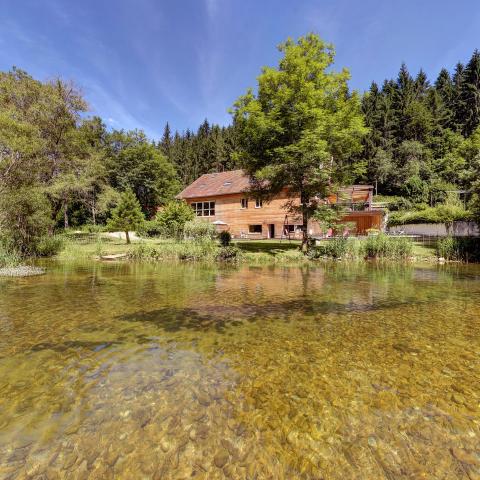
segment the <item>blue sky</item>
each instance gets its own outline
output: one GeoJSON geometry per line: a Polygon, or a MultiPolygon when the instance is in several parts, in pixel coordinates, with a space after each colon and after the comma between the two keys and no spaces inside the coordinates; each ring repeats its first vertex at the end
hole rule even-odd
{"type": "Polygon", "coordinates": [[[372,81],[396,76],[401,62],[405,61],[413,73],[422,66],[432,80],[443,65],[452,68],[458,60],[467,61],[473,50],[480,47],[480,4],[474,0],[415,0],[392,1],[388,0],[71,0],[0,0],[0,70],[8,70],[14,65],[43,80],[58,76],[75,81],[82,89],[93,114],[100,115],[111,128],[143,128],[150,137],[159,138],[167,119],[174,130],[196,129],[204,118],[225,125],[231,121],[227,110],[238,96],[253,85],[262,65],[275,65],[279,57],[275,46],[289,36],[296,37],[313,30],[335,45],[337,53],[336,68],[348,67],[352,73],[351,87],[364,91],[372,81]]]}

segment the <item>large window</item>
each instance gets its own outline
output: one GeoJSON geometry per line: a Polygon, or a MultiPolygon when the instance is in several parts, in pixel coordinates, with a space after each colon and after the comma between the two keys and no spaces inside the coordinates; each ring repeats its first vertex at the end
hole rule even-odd
{"type": "Polygon", "coordinates": [[[247,209],[248,207],[248,199],[246,198],[242,198],[241,201],[241,208],[243,209],[247,209]]]}
{"type": "Polygon", "coordinates": [[[191,206],[198,217],[199,216],[214,216],[215,214],[215,202],[196,202],[191,204],[191,206]]]}
{"type": "Polygon", "coordinates": [[[294,225],[288,224],[290,225],[286,225],[286,231],[289,233],[295,233],[297,231],[301,231],[301,225],[294,225]]]}
{"type": "Polygon", "coordinates": [[[258,225],[249,225],[249,233],[262,233],[262,225],[260,224],[258,225]]]}

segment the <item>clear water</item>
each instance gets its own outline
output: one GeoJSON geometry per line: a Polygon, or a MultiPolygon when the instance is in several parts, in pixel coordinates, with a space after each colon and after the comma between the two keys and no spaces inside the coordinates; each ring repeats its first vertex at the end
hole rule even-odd
{"type": "Polygon", "coordinates": [[[332,265],[313,267],[259,267],[223,268],[188,265],[80,264],[49,263],[46,276],[21,279],[0,279],[0,478],[151,479],[479,479],[480,471],[480,267],[431,267],[360,265],[332,265]]]}

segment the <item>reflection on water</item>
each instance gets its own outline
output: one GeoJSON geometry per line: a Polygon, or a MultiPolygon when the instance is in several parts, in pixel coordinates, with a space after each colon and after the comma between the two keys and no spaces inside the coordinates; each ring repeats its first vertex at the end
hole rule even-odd
{"type": "Polygon", "coordinates": [[[183,479],[357,479],[480,478],[480,269],[476,267],[419,268],[410,266],[340,265],[296,268],[210,268],[190,265],[52,264],[44,277],[0,280],[0,478],[183,479]]]}

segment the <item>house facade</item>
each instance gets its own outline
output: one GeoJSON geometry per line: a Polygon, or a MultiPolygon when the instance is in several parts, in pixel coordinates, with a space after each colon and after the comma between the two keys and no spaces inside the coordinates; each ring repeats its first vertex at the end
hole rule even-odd
{"type": "MultiPolygon", "coordinates": [[[[216,224],[218,230],[228,230],[234,238],[266,239],[271,238],[301,238],[301,218],[288,212],[285,204],[289,201],[299,205],[301,200],[289,197],[287,188],[268,202],[253,198],[248,193],[250,186],[249,177],[241,170],[204,174],[183,190],[177,197],[186,201],[194,210],[198,217],[216,224]]],[[[373,187],[356,185],[342,190],[341,200],[346,206],[349,211],[342,221],[353,224],[352,233],[363,234],[370,228],[382,229],[383,212],[372,208],[373,187]]],[[[309,220],[308,231],[311,236],[319,236],[324,235],[319,225],[315,220],[309,220]]],[[[340,196],[332,196],[328,198],[329,203],[340,203],[340,196]]]]}

